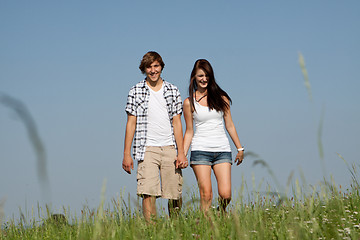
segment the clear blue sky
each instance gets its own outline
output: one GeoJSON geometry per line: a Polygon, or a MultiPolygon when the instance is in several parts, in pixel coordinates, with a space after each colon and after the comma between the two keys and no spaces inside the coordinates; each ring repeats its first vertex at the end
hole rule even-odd
{"type": "MultiPolygon", "coordinates": [[[[336,155],[337,151],[350,163],[359,164],[360,106],[360,1],[354,1],[204,1],[21,1],[1,0],[0,5],[0,92],[16,98],[25,103],[37,124],[39,134],[46,148],[48,173],[51,190],[51,200],[54,212],[64,206],[75,212],[87,203],[91,208],[98,206],[103,179],[107,179],[106,198],[110,199],[123,193],[135,198],[136,174],[127,175],[121,168],[126,115],[124,109],[129,88],[144,78],[137,67],[142,57],[149,49],[161,53],[166,65],[162,77],[180,88],[182,98],[186,98],[190,72],[196,59],[205,57],[212,63],[218,83],[233,98],[232,113],[240,138],[247,151],[253,151],[269,164],[282,185],[286,185],[289,174],[294,171],[294,180],[299,179],[302,171],[309,183],[316,184],[324,178],[318,151],[317,135],[322,109],[324,109],[322,139],[327,177],[333,176],[337,184],[349,185],[351,176],[342,160],[336,155]],[[299,51],[304,55],[314,101],[310,102],[298,60],[299,51]]],[[[23,124],[12,110],[0,104],[0,199],[6,199],[4,210],[7,218],[18,214],[18,207],[31,209],[38,202],[43,203],[36,167],[36,157],[23,124]]],[[[233,166],[233,191],[239,190],[243,177],[252,191],[252,176],[260,183],[274,185],[273,180],[264,167],[252,165],[255,158],[248,157],[241,166],[233,166]]],[[[196,184],[192,169],[184,170],[184,197],[196,184]]]]}

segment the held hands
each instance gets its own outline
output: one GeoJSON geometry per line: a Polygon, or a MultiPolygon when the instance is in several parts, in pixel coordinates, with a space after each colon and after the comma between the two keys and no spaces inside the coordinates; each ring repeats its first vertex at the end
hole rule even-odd
{"type": "Polygon", "coordinates": [[[238,152],[235,159],[236,164],[239,165],[241,164],[244,158],[244,151],[238,151],[238,152]]]}
{"type": "Polygon", "coordinates": [[[125,171],[129,174],[131,174],[131,170],[135,169],[134,168],[133,160],[130,155],[124,155],[122,166],[125,171]]]}
{"type": "Polygon", "coordinates": [[[176,168],[183,169],[187,167],[188,165],[188,161],[185,155],[183,153],[182,155],[178,155],[176,158],[176,168]]]}

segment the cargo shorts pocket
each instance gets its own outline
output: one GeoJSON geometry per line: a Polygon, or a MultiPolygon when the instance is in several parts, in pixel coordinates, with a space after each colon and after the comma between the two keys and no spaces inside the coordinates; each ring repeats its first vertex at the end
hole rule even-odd
{"type": "Polygon", "coordinates": [[[137,174],[137,180],[138,182],[144,179],[145,177],[144,168],[145,166],[140,162],[138,163],[137,174]]]}

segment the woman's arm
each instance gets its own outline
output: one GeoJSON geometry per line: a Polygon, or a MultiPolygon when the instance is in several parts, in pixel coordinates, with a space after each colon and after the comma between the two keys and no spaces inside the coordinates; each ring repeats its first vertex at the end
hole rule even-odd
{"type": "Polygon", "coordinates": [[[176,168],[185,168],[188,166],[188,162],[185,155],[183,151],[184,147],[183,143],[183,139],[182,134],[183,134],[182,127],[181,118],[181,114],[179,114],[173,117],[173,127],[175,142],[176,140],[177,149],[176,168]]]}
{"type": "Polygon", "coordinates": [[[185,100],[183,106],[184,120],[185,118],[186,128],[184,138],[184,151],[185,155],[187,154],[190,147],[194,132],[193,127],[193,112],[192,107],[188,98],[186,99],[185,100]]]}
{"type": "MultiPolygon", "coordinates": [[[[231,138],[233,142],[237,149],[242,148],[236,129],[236,128],[233,122],[230,109],[231,108],[229,107],[224,114],[224,117],[225,127],[231,138]]],[[[244,156],[244,151],[238,151],[237,156],[236,154],[235,163],[236,161],[238,166],[243,160],[244,156]]],[[[230,106],[230,104],[226,97],[226,100],[230,106]]]]}

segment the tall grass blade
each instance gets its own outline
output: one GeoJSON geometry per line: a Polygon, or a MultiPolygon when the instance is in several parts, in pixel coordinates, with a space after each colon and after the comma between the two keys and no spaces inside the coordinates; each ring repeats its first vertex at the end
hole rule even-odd
{"type": "Polygon", "coordinates": [[[4,217],[5,219],[4,207],[6,199],[5,197],[1,199],[0,202],[0,229],[1,229],[3,222],[4,217]]]}
{"type": "MultiPolygon", "coordinates": [[[[318,129],[317,139],[318,145],[318,149],[322,167],[324,177],[325,175],[326,177],[326,172],[324,160],[324,155],[322,141],[322,133],[324,114],[324,107],[323,107],[319,124],[318,129]]],[[[310,102],[313,102],[312,92],[310,83],[307,70],[306,68],[305,61],[303,56],[299,51],[299,63],[304,79],[304,84],[307,90],[310,102]]]]}
{"type": "Polygon", "coordinates": [[[299,64],[301,68],[302,73],[304,78],[304,84],[307,90],[309,98],[309,99],[312,103],[312,92],[310,82],[308,77],[308,73],[305,65],[305,61],[303,56],[299,51],[299,64]]]}
{"type": "Polygon", "coordinates": [[[343,160],[352,176],[353,183],[354,183],[359,190],[360,186],[360,185],[356,171],[356,167],[354,164],[351,168],[348,163],[343,157],[343,156],[338,153],[336,154],[343,160]]]}
{"type": "MultiPolygon", "coordinates": [[[[263,160],[257,160],[253,162],[253,166],[260,164],[268,170],[268,172],[273,179],[277,187],[276,192],[267,191],[272,195],[274,196],[277,195],[278,197],[277,206],[279,206],[284,200],[285,202],[287,198],[286,194],[288,193],[284,190],[284,188],[279,182],[275,174],[267,163],[263,160]]],[[[292,178],[292,174],[290,174],[288,181],[292,178]]]]}
{"type": "Polygon", "coordinates": [[[294,174],[294,170],[292,170],[288,177],[287,183],[286,186],[286,195],[288,192],[288,190],[292,181],[294,174]]]}
{"type": "Polygon", "coordinates": [[[107,180],[105,179],[104,178],[101,193],[101,199],[99,207],[97,213],[95,221],[95,227],[93,237],[93,239],[100,239],[100,237],[102,233],[104,221],[105,216],[104,212],[105,194],[106,190],[106,186],[107,180]]]}
{"type": "Polygon", "coordinates": [[[270,167],[265,161],[260,159],[261,160],[256,160],[253,162],[253,166],[260,165],[261,165],[267,169],[269,174],[270,174],[270,176],[274,179],[275,183],[277,186],[279,190],[283,190],[283,188],[280,184],[275,174],[270,167]]]}
{"type": "Polygon", "coordinates": [[[321,160],[322,164],[323,172],[324,176],[326,176],[326,170],[324,156],[322,140],[322,135],[323,125],[324,119],[325,107],[323,107],[321,114],[320,120],[318,128],[318,133],[317,137],[318,141],[318,146],[319,156],[321,160]]]}
{"type": "Polygon", "coordinates": [[[30,142],[35,152],[37,159],[37,173],[40,184],[42,189],[43,197],[46,202],[50,202],[50,190],[49,181],[47,173],[47,167],[46,153],[45,148],[38,133],[37,127],[35,122],[31,114],[25,104],[19,100],[7,95],[0,93],[0,103],[14,111],[23,123],[27,131],[30,142]]]}

